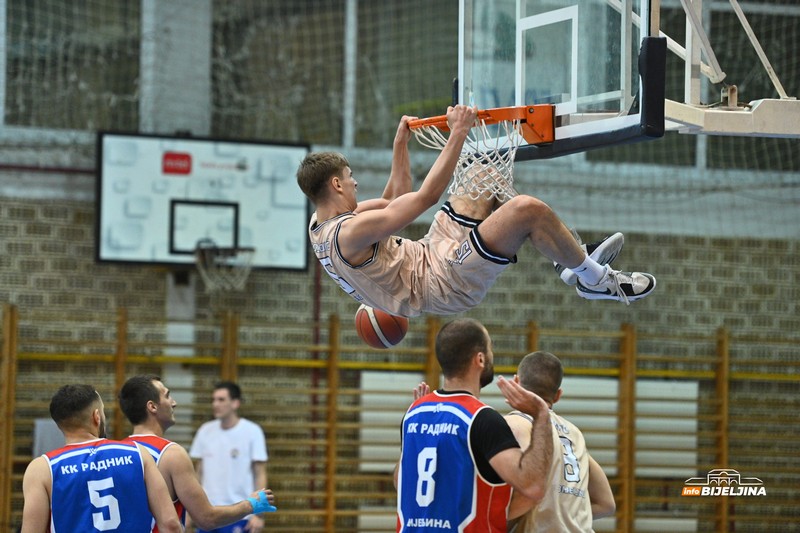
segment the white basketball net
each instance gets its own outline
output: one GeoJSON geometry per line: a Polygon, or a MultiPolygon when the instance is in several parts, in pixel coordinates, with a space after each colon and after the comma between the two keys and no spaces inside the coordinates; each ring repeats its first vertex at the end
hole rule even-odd
{"type": "Polygon", "coordinates": [[[215,293],[219,291],[239,291],[243,290],[250,273],[255,252],[254,248],[219,248],[213,245],[199,243],[195,251],[196,265],[204,284],[207,293],[215,293]]]}
{"type": "MultiPolygon", "coordinates": [[[[488,127],[484,120],[478,120],[467,136],[451,183],[448,190],[449,194],[466,195],[473,199],[496,197],[499,201],[505,201],[517,195],[513,187],[513,168],[516,152],[523,138],[519,120],[504,120],[488,127]]],[[[412,130],[420,144],[431,149],[442,150],[449,138],[436,126],[421,126],[412,130]]]]}

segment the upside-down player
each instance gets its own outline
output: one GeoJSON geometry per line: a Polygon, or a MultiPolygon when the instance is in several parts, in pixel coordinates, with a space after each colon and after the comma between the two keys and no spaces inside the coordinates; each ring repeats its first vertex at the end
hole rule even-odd
{"type": "Polygon", "coordinates": [[[611,299],[628,302],[643,298],[654,290],[656,282],[652,275],[638,272],[625,273],[613,270],[607,264],[619,250],[619,245],[600,246],[589,256],[548,205],[532,196],[518,195],[502,203],[493,198],[472,199],[467,195],[452,195],[437,213],[427,235],[419,240],[408,240],[395,235],[439,201],[453,174],[467,134],[475,122],[477,111],[472,107],[459,105],[448,108],[447,116],[450,132],[447,142],[419,189],[413,192],[408,143],[412,135],[407,123],[414,117],[403,116],[394,139],[392,170],[382,197],[357,202],[357,182],[346,158],[340,154],[328,152],[310,154],[302,161],[297,174],[298,185],[317,208],[310,221],[309,234],[314,252],[328,274],[356,300],[394,315],[411,317],[426,313],[444,315],[464,312],[480,303],[501,272],[516,260],[517,252],[526,240],[547,257],[577,275],[577,293],[586,299],[611,299]]]}

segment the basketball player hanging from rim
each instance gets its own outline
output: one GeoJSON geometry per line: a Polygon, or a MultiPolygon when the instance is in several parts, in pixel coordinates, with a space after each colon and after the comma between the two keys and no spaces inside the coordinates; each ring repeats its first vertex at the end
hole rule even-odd
{"type": "Polygon", "coordinates": [[[616,256],[622,244],[621,233],[599,244],[589,255],[549,206],[534,197],[519,194],[501,203],[494,197],[473,198],[468,195],[452,195],[437,213],[426,237],[416,241],[397,237],[396,233],[411,224],[428,209],[440,201],[454,172],[465,140],[476,120],[477,110],[464,104],[446,110],[450,133],[438,157],[418,190],[413,192],[408,143],[412,135],[408,124],[414,117],[402,116],[394,141],[391,174],[381,198],[357,201],[357,182],[346,158],[341,154],[326,152],[309,154],[300,165],[297,175],[298,185],[317,208],[310,221],[309,234],[314,252],[326,271],[344,290],[358,301],[395,315],[411,317],[426,313],[441,315],[460,313],[479,304],[502,271],[516,260],[516,254],[525,240],[563,269],[561,278],[570,284],[577,277],[577,293],[586,299],[610,299],[629,302],[643,298],[654,290],[656,282],[652,275],[638,272],[618,272],[605,265],[616,256]]]}

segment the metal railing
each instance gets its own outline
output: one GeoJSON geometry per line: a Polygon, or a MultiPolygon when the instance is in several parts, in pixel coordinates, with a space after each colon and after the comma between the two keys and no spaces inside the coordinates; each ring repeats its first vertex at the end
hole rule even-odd
{"type": "MultiPolygon", "coordinates": [[[[270,517],[269,531],[393,531],[395,498],[391,469],[365,468],[364,446],[386,446],[386,442],[367,442],[363,436],[365,428],[382,428],[397,436],[396,448],[399,457],[399,426],[404,408],[385,407],[387,422],[373,423],[362,421],[366,395],[384,394],[403,405],[396,392],[364,389],[362,379],[366,372],[389,372],[438,384],[440,378],[433,347],[440,320],[433,318],[413,324],[405,341],[392,351],[366,349],[335,314],[323,323],[248,323],[232,312],[210,322],[193,324],[195,343],[167,342],[168,321],[131,318],[123,308],[103,324],[75,324],[76,336],[48,335],[22,319],[16,306],[3,307],[0,399],[3,403],[0,430],[0,531],[14,531],[21,521],[21,478],[31,457],[34,419],[47,417],[49,398],[58,386],[67,382],[91,382],[104,397],[113,438],[125,437],[129,428],[114,400],[126,378],[137,373],[159,373],[179,400],[179,423],[166,435],[187,447],[194,431],[208,416],[211,385],[218,379],[238,380],[246,395],[242,415],[259,423],[267,435],[269,451],[269,484],[278,498],[279,512],[270,517]],[[170,385],[179,375],[181,386],[170,385]]],[[[616,379],[618,394],[615,401],[614,424],[594,432],[585,430],[588,446],[615,458],[601,463],[607,469],[618,507],[614,520],[598,523],[596,530],[635,531],[655,530],[672,520],[683,520],[703,531],[755,530],[779,531],[794,515],[793,503],[800,498],[800,467],[779,459],[800,456],[797,394],[786,396],[797,386],[799,357],[780,363],[752,358],[753,348],[769,344],[777,352],[797,353],[797,345],[790,340],[734,337],[725,328],[692,338],[641,334],[629,323],[612,332],[544,330],[531,323],[520,326],[488,325],[495,342],[495,370],[512,375],[522,354],[541,348],[559,354],[568,376],[616,379]],[[668,459],[642,459],[649,450],[640,439],[659,437],[661,430],[639,427],[646,414],[637,413],[637,387],[646,379],[697,383],[697,398],[662,398],[666,413],[671,400],[696,403],[691,439],[696,439],[696,476],[723,467],[763,479],[766,494],[757,498],[687,497],[682,493],[686,476],[642,475],[643,468],[670,469],[668,459]]],[[[597,415],[591,407],[574,413],[585,418],[597,415]]],[[[665,427],[682,416],[663,415],[665,427]]],[[[591,393],[581,397],[592,402],[591,393]]]]}

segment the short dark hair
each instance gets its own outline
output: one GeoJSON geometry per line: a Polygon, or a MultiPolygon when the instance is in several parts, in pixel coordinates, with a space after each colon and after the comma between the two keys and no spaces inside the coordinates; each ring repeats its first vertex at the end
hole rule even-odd
{"type": "Polygon", "coordinates": [[[214,390],[224,389],[228,390],[231,400],[242,400],[241,388],[235,382],[229,381],[219,381],[214,386],[214,390]]]}
{"type": "Polygon", "coordinates": [[[49,410],[51,416],[61,430],[76,428],[81,426],[86,422],[85,417],[85,411],[94,404],[100,402],[100,397],[96,390],[92,385],[84,384],[72,384],[65,385],[58,389],[51,399],[49,410]]]}
{"type": "Polygon", "coordinates": [[[469,318],[460,318],[452,321],[444,325],[437,335],[435,346],[436,356],[445,377],[452,377],[460,375],[466,370],[473,355],[480,351],[487,352],[489,339],[482,324],[476,320],[469,318]]]}
{"type": "Polygon", "coordinates": [[[517,372],[521,385],[526,389],[535,393],[546,400],[552,402],[560,387],[563,379],[563,367],[558,357],[548,352],[538,351],[526,355],[519,364],[517,372]]]}
{"type": "Polygon", "coordinates": [[[151,374],[134,376],[127,380],[121,389],[118,398],[120,408],[132,425],[143,423],[147,418],[147,404],[150,400],[158,405],[160,398],[160,393],[153,383],[155,381],[161,381],[159,376],[151,374]]]}
{"type": "Polygon", "coordinates": [[[297,173],[297,182],[302,191],[313,203],[317,203],[324,195],[323,191],[326,184],[330,178],[340,172],[346,167],[350,166],[348,161],[344,155],[334,152],[320,152],[310,154],[304,158],[299,167],[297,173]]]}

